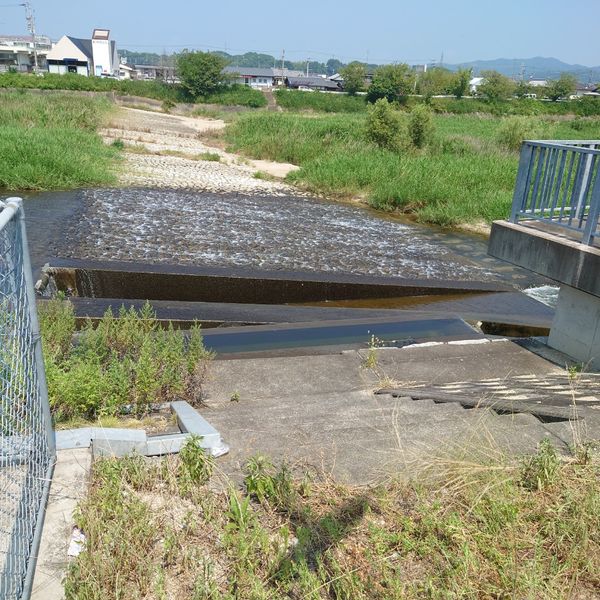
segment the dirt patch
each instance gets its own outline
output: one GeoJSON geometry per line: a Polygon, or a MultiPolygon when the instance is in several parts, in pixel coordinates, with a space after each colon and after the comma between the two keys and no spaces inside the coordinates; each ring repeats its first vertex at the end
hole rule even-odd
{"type": "Polygon", "coordinates": [[[256,172],[266,173],[276,180],[283,179],[289,172],[298,168],[294,165],[261,160],[256,162],[225,151],[220,135],[227,124],[222,120],[203,117],[192,117],[121,107],[100,132],[106,143],[122,142],[126,148],[125,163],[120,172],[120,184],[148,187],[179,188],[228,192],[258,192],[291,191],[290,187],[277,181],[260,180],[254,177],[256,172]],[[218,160],[213,157],[202,164],[201,156],[218,155],[218,160]]]}

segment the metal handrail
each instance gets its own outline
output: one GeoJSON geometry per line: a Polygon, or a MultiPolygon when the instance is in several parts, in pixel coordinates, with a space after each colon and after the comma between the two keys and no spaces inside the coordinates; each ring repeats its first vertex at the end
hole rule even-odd
{"type": "Polygon", "coordinates": [[[600,213],[600,140],[526,140],[522,146],[518,173],[515,188],[511,218],[511,222],[528,221],[545,222],[581,235],[581,244],[592,245],[595,239],[600,237],[599,221],[600,213]]]}

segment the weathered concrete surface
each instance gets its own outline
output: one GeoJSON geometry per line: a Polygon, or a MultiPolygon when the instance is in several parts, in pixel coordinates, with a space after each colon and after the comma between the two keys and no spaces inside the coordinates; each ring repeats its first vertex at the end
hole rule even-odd
{"type": "MultiPolygon", "coordinates": [[[[563,284],[560,289],[557,308],[550,332],[548,345],[584,363],[587,369],[600,370],[600,298],[563,284]]],[[[600,281],[599,270],[596,274],[596,279],[600,281]]]]}
{"type": "MultiPolygon", "coordinates": [[[[563,370],[508,341],[459,345],[452,344],[375,350],[377,360],[368,368],[366,364],[367,351],[351,351],[336,355],[220,361],[213,364],[210,377],[205,387],[206,399],[202,414],[219,429],[231,448],[230,455],[220,460],[223,470],[235,477],[240,477],[240,466],[257,451],[269,455],[276,461],[303,462],[330,473],[339,479],[355,483],[367,483],[404,469],[413,472],[425,462],[478,452],[489,455],[499,452],[520,453],[534,451],[540,440],[549,437],[564,451],[572,441],[576,428],[589,426],[587,420],[574,427],[569,422],[543,423],[531,414],[500,415],[488,408],[463,408],[460,403],[461,389],[471,397],[478,388],[483,398],[494,392],[506,399],[514,395],[534,408],[549,399],[557,406],[562,401],[567,407],[570,402],[568,380],[563,370]],[[374,395],[373,389],[399,381],[404,387],[435,384],[455,393],[458,401],[445,403],[374,395]],[[520,385],[513,390],[510,382],[520,380],[520,385]],[[547,377],[554,378],[547,386],[543,384],[547,377]]],[[[596,419],[589,422],[596,433],[600,433],[596,419]]],[[[597,380],[584,383],[595,390],[597,380]]]]}
{"type": "Polygon", "coordinates": [[[348,273],[297,271],[277,269],[265,270],[234,267],[194,266],[173,264],[129,263],[118,261],[92,261],[73,259],[56,259],[51,262],[47,271],[61,292],[74,287],[73,293],[80,296],[154,300],[252,303],[259,304],[274,304],[429,295],[446,295],[452,293],[506,292],[515,290],[503,283],[486,281],[465,281],[365,275],[348,273]]]}
{"type": "Polygon", "coordinates": [[[91,465],[91,451],[87,449],[57,451],[57,459],[50,491],[32,590],[32,600],[60,600],[65,597],[62,583],[68,564],[67,552],[74,523],[73,516],[77,503],[85,497],[91,465]]]}
{"type": "Polygon", "coordinates": [[[505,221],[497,221],[493,223],[488,249],[490,255],[501,259],[590,294],[600,296],[600,248],[583,245],[572,239],[521,224],[516,224],[505,221]]]}
{"type": "MultiPolygon", "coordinates": [[[[398,298],[398,308],[383,308],[384,302],[373,301],[373,307],[358,308],[349,303],[339,306],[334,303],[317,306],[244,304],[232,302],[224,303],[165,301],[150,301],[158,320],[170,320],[184,325],[199,321],[203,327],[216,327],[225,324],[231,325],[310,322],[321,320],[384,318],[401,318],[404,313],[419,313],[421,318],[446,316],[459,318],[469,321],[483,321],[491,323],[549,329],[555,311],[519,292],[491,293],[473,294],[458,296],[434,295],[398,298]]],[[[120,298],[86,298],[72,297],[72,301],[77,317],[101,318],[109,307],[115,312],[122,306],[134,307],[138,310],[144,305],[145,300],[124,300],[120,298]]]]}

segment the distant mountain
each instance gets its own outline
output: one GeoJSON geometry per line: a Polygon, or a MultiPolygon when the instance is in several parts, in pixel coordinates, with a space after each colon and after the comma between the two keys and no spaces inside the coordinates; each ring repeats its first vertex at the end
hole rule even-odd
{"type": "Polygon", "coordinates": [[[472,68],[475,75],[485,70],[495,70],[507,76],[518,78],[523,68],[526,79],[534,78],[551,79],[557,78],[563,72],[573,73],[583,84],[591,80],[591,84],[600,82],[600,66],[590,67],[578,64],[569,64],[552,57],[534,57],[523,59],[519,58],[511,59],[501,58],[493,60],[477,60],[456,65],[443,65],[454,70],[460,67],[472,68]]]}

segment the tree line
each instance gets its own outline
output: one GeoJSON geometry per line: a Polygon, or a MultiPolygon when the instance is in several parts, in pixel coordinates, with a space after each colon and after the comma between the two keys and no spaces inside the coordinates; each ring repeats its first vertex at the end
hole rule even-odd
{"type": "MultiPolygon", "coordinates": [[[[372,103],[384,97],[390,102],[402,102],[412,94],[422,95],[427,99],[437,95],[451,95],[459,99],[470,94],[471,69],[459,69],[455,72],[441,67],[435,67],[419,74],[406,63],[376,66],[373,71],[367,64],[356,61],[341,67],[338,71],[344,80],[344,90],[350,95],[366,92],[367,100],[372,103]]],[[[229,82],[223,70],[230,62],[228,57],[222,53],[183,50],[176,57],[177,71],[183,87],[193,96],[200,96],[212,93],[229,82]]],[[[555,101],[566,98],[575,93],[577,81],[573,75],[564,72],[557,80],[552,81],[546,86],[532,88],[526,81],[516,82],[496,71],[483,71],[481,75],[482,79],[474,94],[495,102],[516,96],[521,98],[533,93],[540,97],[546,97],[555,101]]]]}

